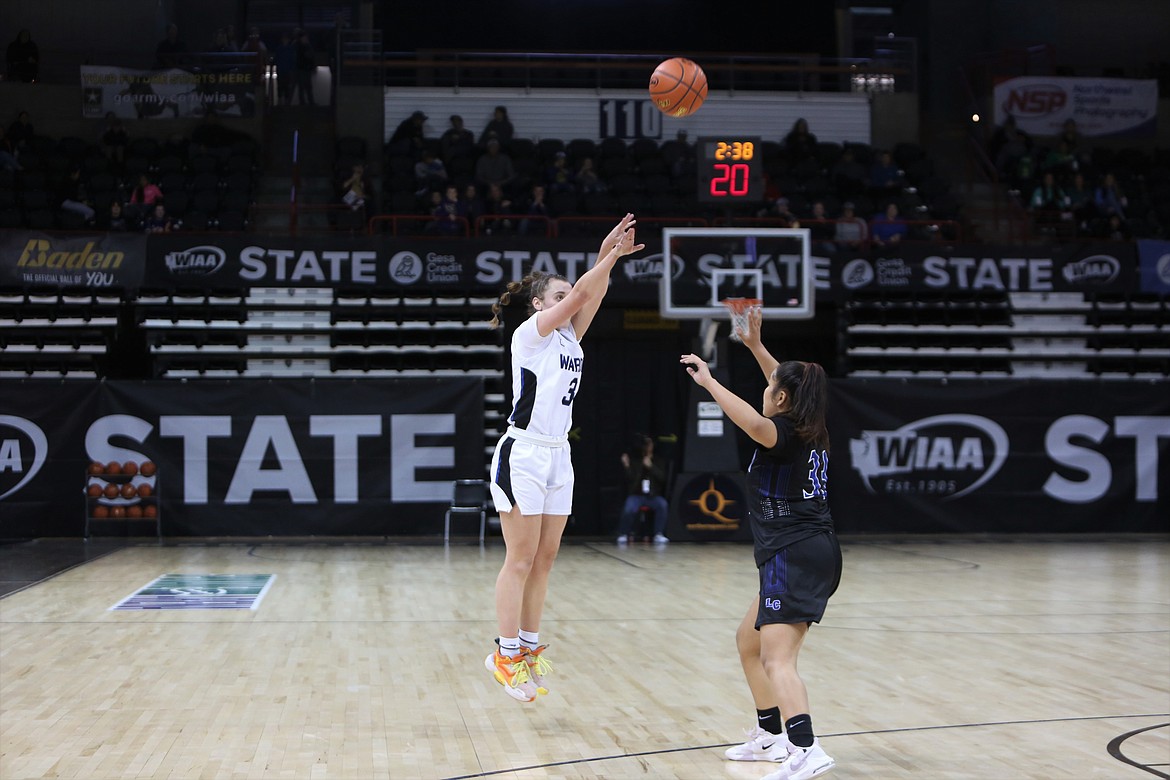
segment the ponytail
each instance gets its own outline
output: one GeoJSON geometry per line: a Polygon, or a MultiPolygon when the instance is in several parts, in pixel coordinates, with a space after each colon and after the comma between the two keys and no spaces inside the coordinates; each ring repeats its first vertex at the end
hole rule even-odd
{"type": "Polygon", "coordinates": [[[531,302],[532,298],[538,298],[543,296],[550,282],[554,280],[568,281],[563,275],[532,271],[518,281],[509,282],[497,300],[492,305],[491,310],[493,315],[488,326],[493,329],[499,328],[503,323],[502,313],[504,307],[510,305],[513,296],[527,291],[527,316],[531,316],[536,311],[531,302]]]}
{"type": "Polygon", "coordinates": [[[829,437],[826,423],[827,401],[827,378],[822,366],[816,363],[797,361],[785,361],[777,366],[773,374],[777,391],[784,390],[791,399],[787,410],[784,414],[792,420],[797,434],[800,438],[819,448],[829,448],[829,437]]]}

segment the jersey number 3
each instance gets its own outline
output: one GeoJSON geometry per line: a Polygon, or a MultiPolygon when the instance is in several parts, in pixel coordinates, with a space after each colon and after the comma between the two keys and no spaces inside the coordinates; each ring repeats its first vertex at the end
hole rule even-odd
{"type": "Polygon", "coordinates": [[[568,391],[561,401],[562,405],[571,406],[574,400],[578,386],[578,378],[574,377],[570,382],[568,391]]]}
{"type": "Polygon", "coordinates": [[[806,489],[801,492],[806,500],[816,498],[823,500],[827,499],[827,471],[829,452],[822,450],[811,450],[808,461],[811,465],[808,475],[811,490],[806,489]]]}

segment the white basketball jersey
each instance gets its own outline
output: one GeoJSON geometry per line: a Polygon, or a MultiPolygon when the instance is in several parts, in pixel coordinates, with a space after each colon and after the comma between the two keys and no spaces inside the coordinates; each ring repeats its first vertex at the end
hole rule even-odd
{"type": "Polygon", "coordinates": [[[516,428],[540,435],[554,437],[566,436],[572,424],[572,404],[580,388],[583,351],[570,322],[545,337],[541,337],[537,327],[539,313],[535,313],[517,328],[511,339],[511,352],[513,407],[509,423],[516,428]]]}

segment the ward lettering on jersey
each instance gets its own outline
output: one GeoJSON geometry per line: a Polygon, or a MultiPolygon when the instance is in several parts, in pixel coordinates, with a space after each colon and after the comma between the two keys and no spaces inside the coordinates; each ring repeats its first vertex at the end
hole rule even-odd
{"type": "Polygon", "coordinates": [[[577,373],[581,373],[582,359],[583,358],[562,354],[560,356],[560,365],[561,369],[577,373]]]}

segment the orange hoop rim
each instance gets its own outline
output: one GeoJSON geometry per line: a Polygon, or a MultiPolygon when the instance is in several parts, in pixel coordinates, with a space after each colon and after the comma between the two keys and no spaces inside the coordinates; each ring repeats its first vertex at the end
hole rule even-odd
{"type": "Polygon", "coordinates": [[[719,302],[734,313],[741,314],[753,306],[762,306],[762,300],[755,298],[725,298],[719,302]]]}

